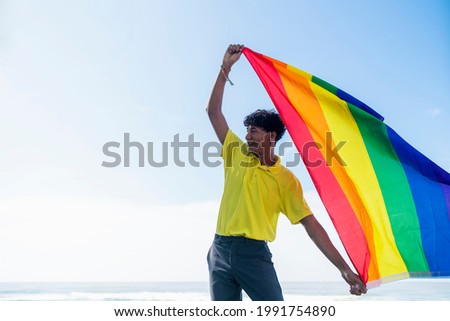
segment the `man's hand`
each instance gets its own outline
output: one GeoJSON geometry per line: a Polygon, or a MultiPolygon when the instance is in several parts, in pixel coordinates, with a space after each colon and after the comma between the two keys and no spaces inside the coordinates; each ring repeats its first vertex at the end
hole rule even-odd
{"type": "Polygon", "coordinates": [[[244,45],[238,45],[234,44],[236,45],[229,45],[228,49],[227,49],[223,58],[222,67],[227,71],[229,71],[234,64],[238,61],[242,53],[242,49],[244,48],[244,45]]]}
{"type": "Polygon", "coordinates": [[[361,280],[359,276],[349,269],[348,270],[341,272],[341,274],[344,279],[350,286],[350,293],[358,296],[367,292],[367,288],[361,280]]]}
{"type": "Polygon", "coordinates": [[[350,293],[354,295],[360,295],[365,293],[368,291],[358,275],[353,272],[332,243],[323,227],[312,214],[304,218],[300,221],[305,228],[310,237],[322,252],[339,270],[343,278],[350,286],[350,293]]]}

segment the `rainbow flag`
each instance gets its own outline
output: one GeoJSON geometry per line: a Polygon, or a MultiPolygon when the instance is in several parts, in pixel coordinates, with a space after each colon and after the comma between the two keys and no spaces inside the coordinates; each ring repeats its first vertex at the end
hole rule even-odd
{"type": "Polygon", "coordinates": [[[382,121],[383,117],[362,102],[332,85],[312,75],[287,64],[253,51],[244,47],[243,52],[262,82],[282,118],[293,141],[301,156],[352,263],[363,281],[370,286],[407,277],[450,276],[450,175],[410,145],[382,121]]]}

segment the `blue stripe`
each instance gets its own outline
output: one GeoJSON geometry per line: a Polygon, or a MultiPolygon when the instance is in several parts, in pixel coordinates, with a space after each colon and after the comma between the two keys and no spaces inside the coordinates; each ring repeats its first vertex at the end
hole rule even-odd
{"type": "Polygon", "coordinates": [[[384,120],[384,117],[378,113],[370,107],[356,98],[342,90],[338,88],[337,89],[336,95],[341,99],[363,110],[382,121],[384,120]]]}
{"type": "MultiPolygon", "coordinates": [[[[386,126],[390,140],[402,164],[408,180],[415,203],[421,231],[422,244],[429,267],[432,276],[438,276],[449,275],[450,271],[450,223],[448,210],[444,194],[441,185],[450,179],[450,175],[410,145],[404,140],[392,129],[386,126]]],[[[409,271],[412,272],[421,272],[419,271],[409,271]]]]}

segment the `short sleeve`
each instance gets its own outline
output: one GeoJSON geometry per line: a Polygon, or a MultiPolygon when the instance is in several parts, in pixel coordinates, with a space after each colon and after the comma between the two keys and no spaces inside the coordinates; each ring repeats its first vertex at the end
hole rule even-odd
{"type": "Polygon", "coordinates": [[[304,197],[302,187],[298,179],[292,174],[290,180],[288,184],[286,184],[286,188],[284,191],[283,198],[281,203],[282,211],[287,217],[292,224],[297,224],[305,217],[312,214],[312,213],[304,197]]]}
{"type": "Polygon", "coordinates": [[[229,129],[225,138],[222,148],[220,156],[224,159],[224,167],[231,167],[233,163],[238,159],[242,158],[243,142],[233,131],[229,129]]]}

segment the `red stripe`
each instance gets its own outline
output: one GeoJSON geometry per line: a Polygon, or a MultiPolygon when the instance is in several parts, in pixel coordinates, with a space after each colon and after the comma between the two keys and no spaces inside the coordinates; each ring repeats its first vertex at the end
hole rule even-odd
{"type": "Polygon", "coordinates": [[[320,150],[316,147],[307,148],[306,153],[303,152],[303,146],[310,146],[314,140],[306,125],[291,103],[285,90],[280,77],[272,62],[259,53],[254,52],[247,48],[242,51],[258,75],[277,109],[293,141],[306,164],[312,161],[320,164],[313,166],[306,166],[309,173],[338,233],[351,261],[362,280],[366,283],[368,279],[368,271],[371,259],[369,248],[362,229],[351,206],[331,170],[327,165],[320,150]]]}

